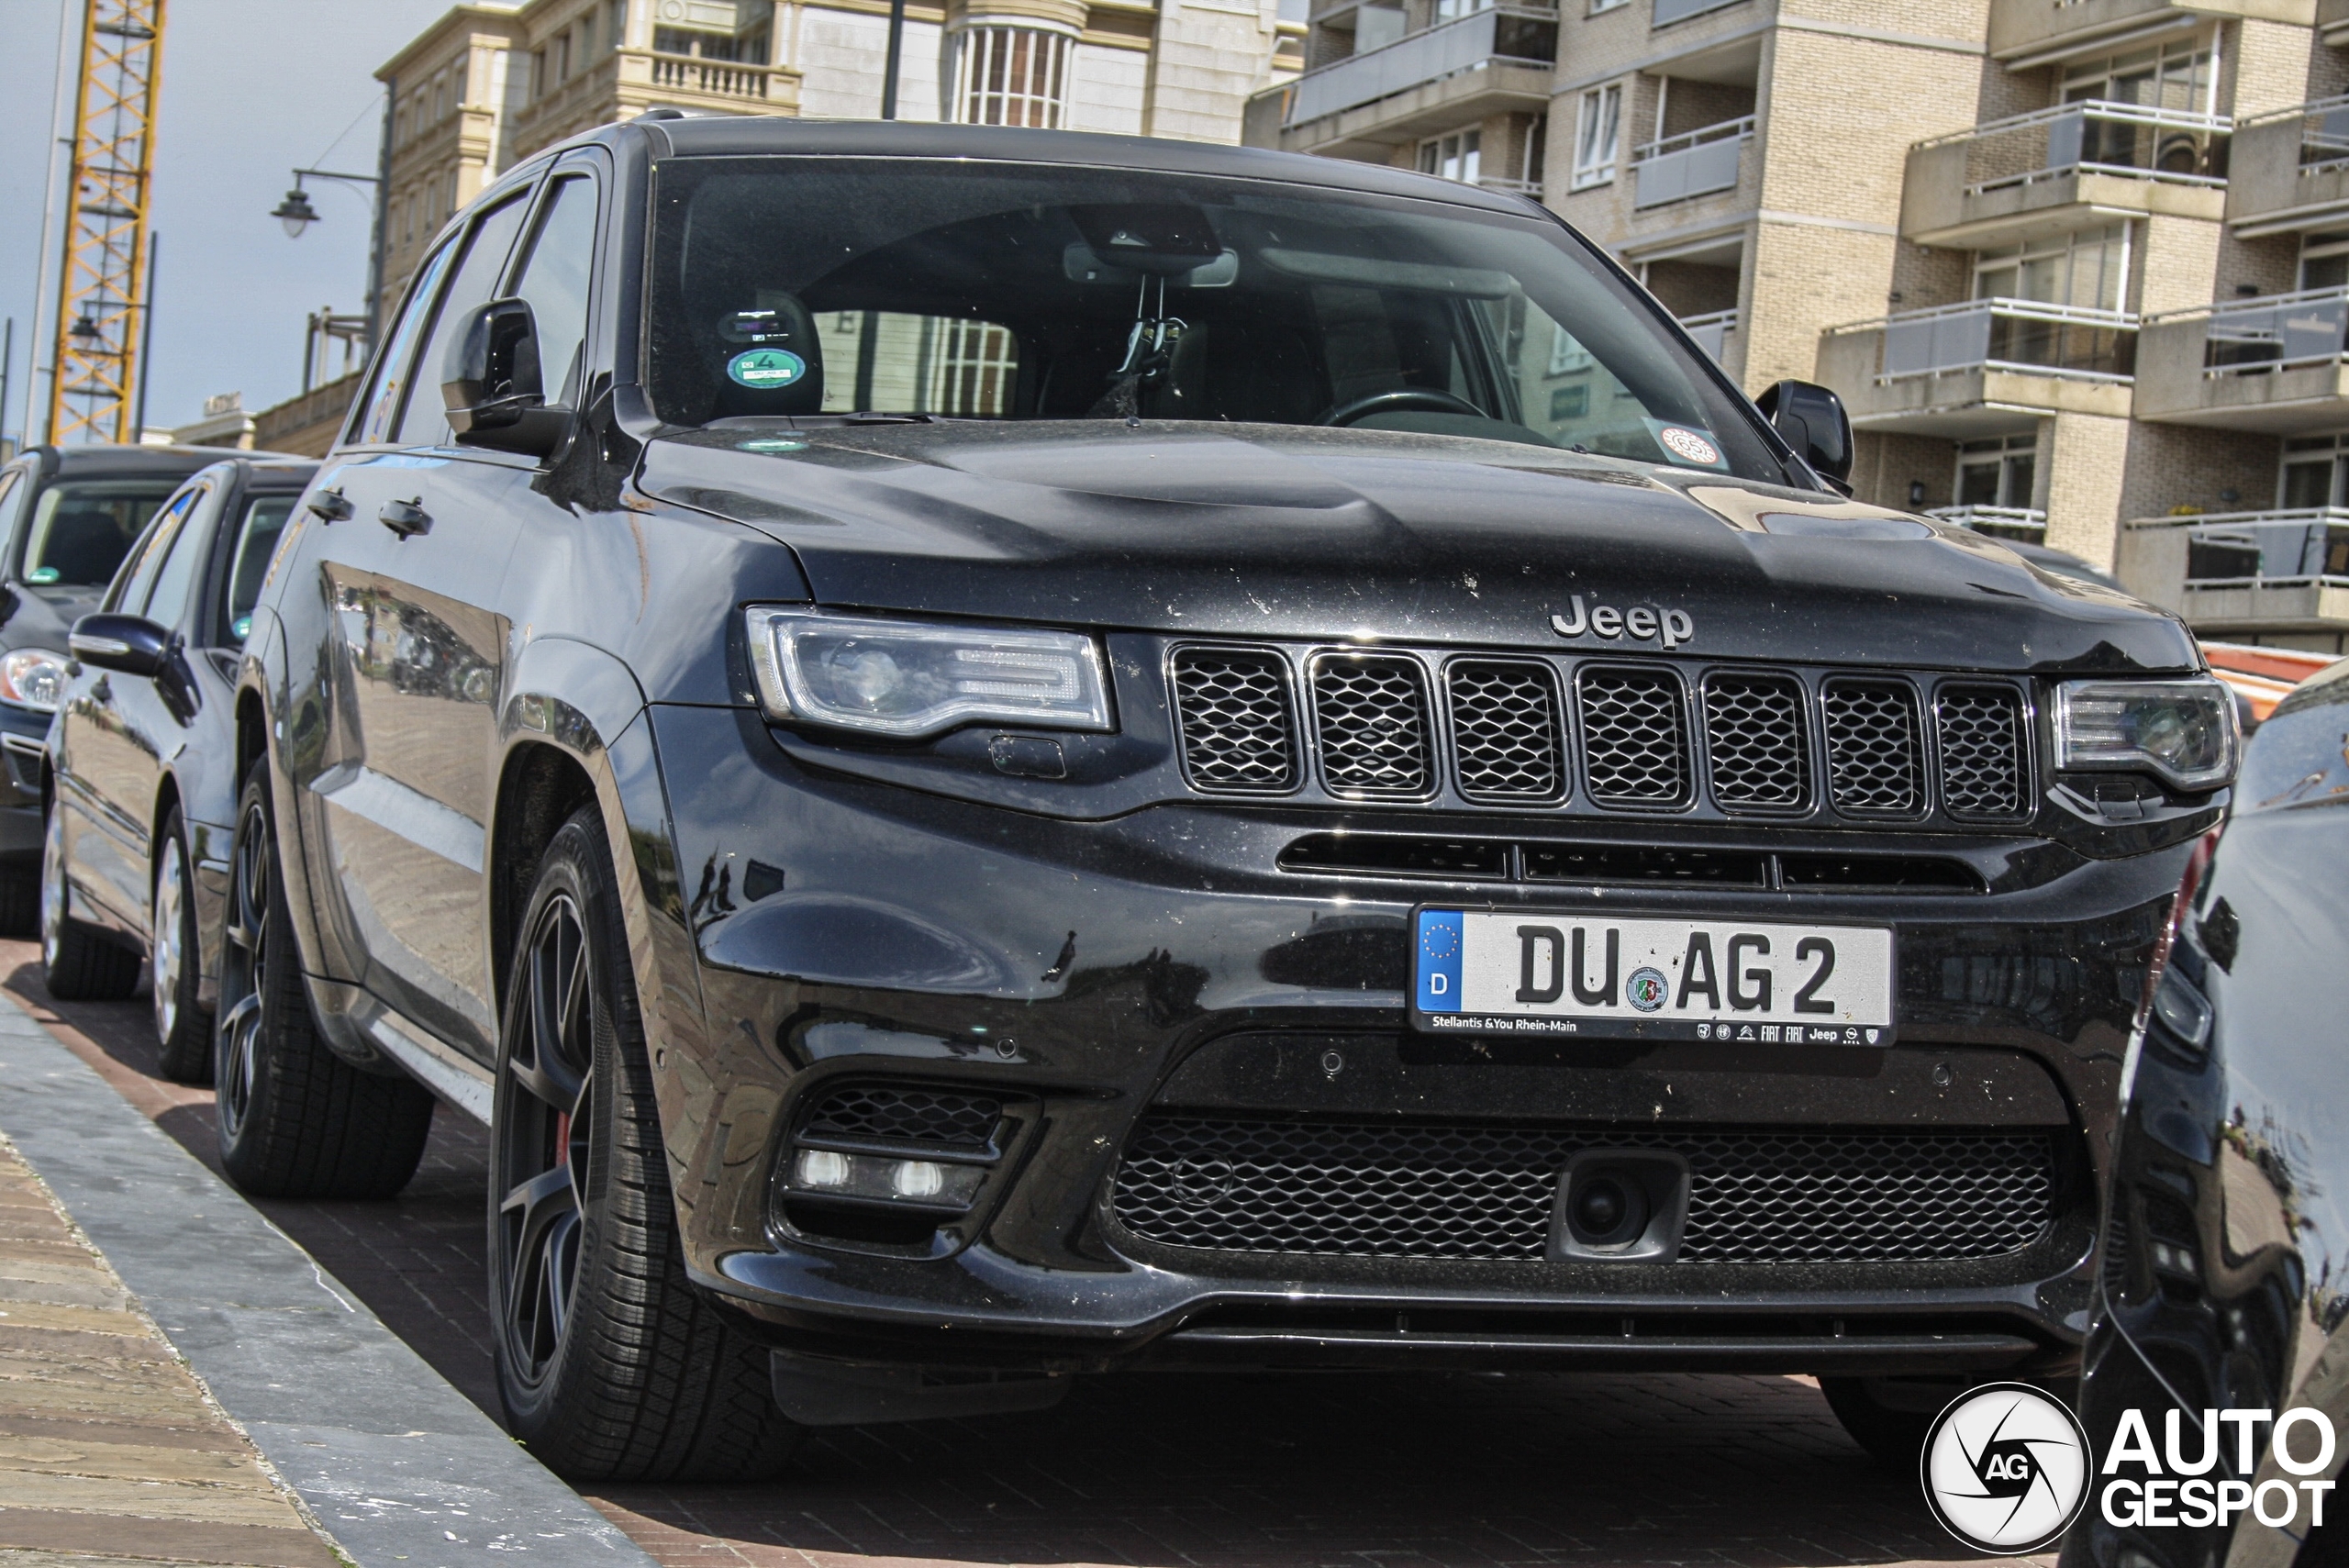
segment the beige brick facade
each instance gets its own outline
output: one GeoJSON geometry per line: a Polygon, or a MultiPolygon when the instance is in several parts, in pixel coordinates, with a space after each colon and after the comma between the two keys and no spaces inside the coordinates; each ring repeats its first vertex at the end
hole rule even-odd
{"type": "MultiPolygon", "coordinates": [[[[567,138],[660,104],[708,113],[872,118],[880,112],[889,0],[476,0],[452,8],[379,71],[393,103],[383,301],[388,314],[440,226],[507,167],[567,138]]],[[[897,116],[914,121],[960,120],[1238,142],[1252,95],[1297,74],[1304,28],[1283,19],[1276,0],[914,0],[907,6],[897,116]],[[969,61],[988,50],[1013,65],[990,79],[1014,91],[974,92],[969,61]]]]}

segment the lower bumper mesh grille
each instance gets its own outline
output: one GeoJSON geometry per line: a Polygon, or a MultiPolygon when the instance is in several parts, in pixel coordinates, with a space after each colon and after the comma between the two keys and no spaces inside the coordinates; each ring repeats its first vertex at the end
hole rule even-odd
{"type": "Polygon", "coordinates": [[[2009,1253],[2038,1240],[2054,1217],[2054,1140],[2047,1131],[1636,1130],[1598,1127],[1252,1120],[1161,1111],[1146,1116],[1130,1143],[1116,1181],[1114,1212],[1135,1237],[1172,1246],[1275,1253],[1438,1259],[1539,1260],[1546,1253],[1557,1180],[1568,1155],[1587,1147],[1656,1149],[1681,1154],[1691,1165],[1690,1207],[1679,1261],[1768,1262],[1964,1260],[2009,1253]]]}

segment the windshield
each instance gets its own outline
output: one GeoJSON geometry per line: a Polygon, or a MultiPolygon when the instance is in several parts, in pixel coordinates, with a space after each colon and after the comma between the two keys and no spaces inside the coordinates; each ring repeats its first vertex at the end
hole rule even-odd
{"type": "Polygon", "coordinates": [[[1099,169],[871,159],[749,158],[670,161],[660,166],[648,384],[663,419],[695,427],[720,417],[887,412],[996,419],[1141,418],[1332,425],[1498,439],[1783,482],[1786,475],[1736,405],[1656,323],[1648,307],[1561,228],[1536,218],[1270,182],[1099,169]]]}
{"type": "Polygon", "coordinates": [[[51,485],[38,497],[25,546],[20,577],[28,584],[101,589],[110,583],[125,556],[160,505],[180,486],[180,478],[63,481],[51,485]]]}

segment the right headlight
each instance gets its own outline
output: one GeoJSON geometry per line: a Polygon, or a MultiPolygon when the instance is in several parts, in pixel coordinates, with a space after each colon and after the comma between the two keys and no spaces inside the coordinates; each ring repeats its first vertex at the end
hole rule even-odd
{"type": "Polygon", "coordinates": [[[839,615],[811,609],[763,606],[745,612],[751,661],[763,706],[773,719],[836,727],[895,739],[919,740],[970,722],[1103,732],[1113,730],[1106,669],[1094,639],[1073,632],[951,625],[839,615]]]}
{"type": "Polygon", "coordinates": [[[67,676],[67,655],[36,648],[19,648],[0,655],[0,699],[47,713],[56,711],[67,676]]]}
{"type": "Polygon", "coordinates": [[[2232,691],[2214,677],[2199,676],[2167,680],[2093,680],[2066,682],[2057,687],[2054,717],[2057,768],[2067,770],[2145,770],[2184,791],[2207,791],[2231,783],[2241,751],[2232,691]]]}

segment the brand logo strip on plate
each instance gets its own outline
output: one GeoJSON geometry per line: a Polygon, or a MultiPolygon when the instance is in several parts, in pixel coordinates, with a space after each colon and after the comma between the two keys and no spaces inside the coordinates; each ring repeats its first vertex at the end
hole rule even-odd
{"type": "Polygon", "coordinates": [[[1413,1009],[1419,1027],[1435,1032],[1725,1040],[1736,1043],[1887,1045],[1893,1040],[1895,981],[1892,932],[1886,929],[1742,922],[1638,919],[1542,913],[1423,909],[1415,919],[1413,1009]]]}

